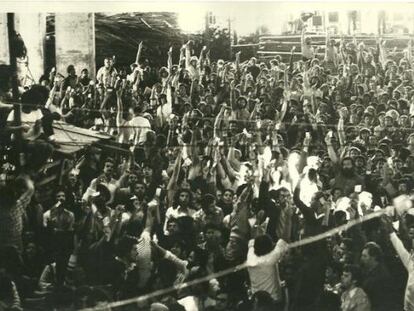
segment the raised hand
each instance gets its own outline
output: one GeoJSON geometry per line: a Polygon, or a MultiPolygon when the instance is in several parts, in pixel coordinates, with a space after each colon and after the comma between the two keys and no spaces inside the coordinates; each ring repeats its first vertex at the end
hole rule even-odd
{"type": "Polygon", "coordinates": [[[330,133],[329,131],[326,135],[324,140],[325,140],[326,145],[331,145],[332,143],[331,131],[330,133]]]}
{"type": "Polygon", "coordinates": [[[306,147],[309,147],[311,140],[311,136],[309,132],[306,132],[303,144],[305,148],[306,147]]]}

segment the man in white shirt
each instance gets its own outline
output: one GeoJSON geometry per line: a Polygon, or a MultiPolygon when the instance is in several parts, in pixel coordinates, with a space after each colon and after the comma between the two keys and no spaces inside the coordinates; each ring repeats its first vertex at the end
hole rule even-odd
{"type": "Polygon", "coordinates": [[[146,141],[147,136],[147,132],[151,130],[151,125],[148,119],[142,116],[142,107],[139,106],[134,108],[134,117],[129,121],[129,125],[132,126],[135,134],[134,137],[134,145],[136,146],[143,145],[146,141]]]}
{"type": "Polygon", "coordinates": [[[99,83],[103,85],[105,87],[113,87],[116,80],[117,75],[118,75],[117,71],[113,66],[113,59],[109,57],[106,57],[104,61],[104,66],[99,69],[97,73],[96,77],[99,83]]]}
{"type": "MultiPolygon", "coordinates": [[[[270,235],[260,235],[249,241],[249,248],[246,262],[251,284],[251,289],[253,293],[260,291],[265,291],[269,293],[276,303],[282,302],[282,293],[280,277],[279,276],[278,263],[289,248],[288,242],[290,239],[290,226],[291,218],[288,217],[281,231],[281,236],[275,247],[270,235]]],[[[252,236],[256,236],[260,230],[260,232],[265,232],[266,228],[263,228],[266,222],[257,224],[253,227],[252,236]]]]}
{"type": "Polygon", "coordinates": [[[262,235],[249,241],[249,248],[247,258],[248,271],[250,279],[252,292],[264,291],[268,292],[275,301],[281,301],[282,297],[278,267],[278,263],[288,249],[288,244],[283,239],[279,239],[275,247],[273,249],[273,243],[270,236],[262,235]]]}

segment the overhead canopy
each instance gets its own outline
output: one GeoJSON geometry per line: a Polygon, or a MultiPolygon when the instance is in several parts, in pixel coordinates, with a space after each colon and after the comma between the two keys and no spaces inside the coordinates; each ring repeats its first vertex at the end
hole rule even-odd
{"type": "Polygon", "coordinates": [[[56,122],[56,120],[53,124],[55,140],[57,145],[60,146],[56,150],[56,152],[62,153],[67,155],[72,154],[82,149],[97,143],[109,142],[112,137],[107,134],[82,128],[77,127],[63,122],[56,122]]]}

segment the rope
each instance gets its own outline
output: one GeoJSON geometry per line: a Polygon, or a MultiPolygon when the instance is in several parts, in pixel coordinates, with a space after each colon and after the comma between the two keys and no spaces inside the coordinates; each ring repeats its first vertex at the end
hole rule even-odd
{"type": "MultiPolygon", "coordinates": [[[[337,128],[339,124],[329,123],[317,123],[317,124],[305,122],[286,122],[282,121],[281,124],[283,125],[287,125],[306,126],[311,127],[315,126],[325,128],[337,128]]],[[[146,126],[120,125],[122,126],[106,125],[102,124],[103,127],[108,128],[144,128],[148,129],[148,127],[146,126]]],[[[254,120],[236,119],[240,122],[246,122],[255,123],[259,121],[262,122],[270,122],[268,121],[274,122],[274,120],[267,119],[261,120],[254,120]]],[[[364,125],[353,125],[347,124],[349,125],[344,125],[344,129],[363,127],[368,127],[364,125]]],[[[414,127],[410,127],[400,126],[396,127],[394,126],[395,129],[402,130],[409,130],[414,131],[414,127]]],[[[207,120],[212,121],[214,118],[203,117],[205,118],[198,118],[195,120],[207,120]]],[[[250,130],[249,133],[254,133],[261,132],[260,130],[250,130]]],[[[31,121],[21,122],[27,124],[33,124],[36,122],[31,121]]],[[[229,120],[222,120],[227,123],[229,120]]],[[[230,120],[231,121],[235,121],[237,120],[230,120]]],[[[68,124],[71,125],[73,124],[68,124]]]]}
{"type": "MultiPolygon", "coordinates": [[[[152,298],[160,296],[192,286],[207,282],[213,279],[225,276],[242,270],[248,268],[247,263],[244,263],[228,269],[197,279],[184,283],[167,288],[155,291],[149,294],[125,300],[110,303],[104,306],[84,309],[80,311],[90,311],[105,310],[122,306],[134,303],[141,303],[152,298]]],[[[343,231],[345,231],[356,225],[363,223],[372,219],[377,218],[389,212],[389,211],[395,207],[391,207],[365,215],[359,218],[352,220],[345,224],[334,228],[323,233],[297,241],[293,242],[288,245],[288,248],[291,249],[299,247],[319,241],[335,235],[343,231]]]]}

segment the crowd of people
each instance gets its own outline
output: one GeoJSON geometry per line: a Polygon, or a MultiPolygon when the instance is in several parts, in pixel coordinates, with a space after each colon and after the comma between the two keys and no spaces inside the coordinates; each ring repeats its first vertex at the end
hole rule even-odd
{"type": "Polygon", "coordinates": [[[146,295],[162,289],[172,290],[113,309],[211,311],[225,310],[360,311],[414,310],[413,260],[414,220],[411,198],[414,180],[414,72],[410,45],[405,53],[388,53],[380,39],[376,48],[367,48],[363,42],[337,42],[328,38],[324,58],[313,48],[311,40],[302,35],[302,59],[296,61],[294,47],[288,63],[279,56],[265,63],[253,58],[242,62],[240,51],[233,60],[211,60],[207,46],[195,57],[191,40],[181,47],[180,59],[174,64],[171,48],[164,68],[151,68],[138,49],[137,61],[128,68],[118,66],[114,57],[108,57],[92,80],[85,68],[78,77],[74,65],[68,64],[66,76],[53,69],[42,77],[38,84],[20,88],[18,104],[11,98],[12,74],[9,66],[0,66],[1,163],[0,198],[0,310],[74,310],[94,307],[104,309],[112,302],[146,295]],[[60,121],[109,134],[127,150],[124,154],[108,154],[96,146],[84,146],[60,185],[56,185],[51,204],[46,204],[36,184],[39,172],[61,147],[54,133],[53,124],[60,121]],[[348,223],[353,225],[336,233],[297,248],[291,245],[348,223]],[[185,287],[180,285],[244,264],[246,268],[185,287]],[[364,220],[368,216],[382,211],[382,216],[364,220]]]}

